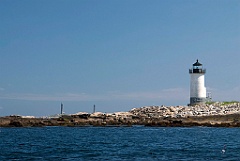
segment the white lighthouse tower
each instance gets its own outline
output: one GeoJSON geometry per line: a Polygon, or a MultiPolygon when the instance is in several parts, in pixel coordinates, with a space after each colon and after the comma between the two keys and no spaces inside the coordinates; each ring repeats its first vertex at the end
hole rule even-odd
{"type": "Polygon", "coordinates": [[[206,70],[202,68],[202,64],[198,62],[198,59],[195,64],[194,62],[192,69],[189,69],[189,73],[191,77],[190,84],[190,105],[203,104],[205,104],[206,100],[207,100],[206,95],[206,91],[204,75],[206,72],[206,70]]]}

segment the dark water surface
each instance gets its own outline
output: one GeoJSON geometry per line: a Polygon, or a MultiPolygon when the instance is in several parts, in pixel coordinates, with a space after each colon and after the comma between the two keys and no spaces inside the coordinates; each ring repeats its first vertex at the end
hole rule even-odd
{"type": "Polygon", "coordinates": [[[80,160],[145,160],[215,160],[240,160],[240,128],[210,128],[204,127],[182,128],[177,127],[173,128],[153,127],[45,127],[41,128],[0,128],[0,161],[9,160],[80,160]]]}

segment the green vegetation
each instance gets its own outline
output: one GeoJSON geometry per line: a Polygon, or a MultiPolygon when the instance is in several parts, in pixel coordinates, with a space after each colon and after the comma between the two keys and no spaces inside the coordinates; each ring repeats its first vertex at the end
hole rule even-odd
{"type": "Polygon", "coordinates": [[[222,105],[228,105],[236,103],[239,103],[239,101],[233,101],[227,102],[229,101],[225,101],[220,104],[222,105]]]}
{"type": "Polygon", "coordinates": [[[206,105],[212,105],[216,103],[217,102],[212,101],[208,101],[207,103],[206,101],[206,105]]]}
{"type": "Polygon", "coordinates": [[[209,101],[205,103],[207,104],[205,105],[223,105],[221,106],[230,105],[236,103],[240,103],[239,101],[227,101],[219,102],[209,101]]]}

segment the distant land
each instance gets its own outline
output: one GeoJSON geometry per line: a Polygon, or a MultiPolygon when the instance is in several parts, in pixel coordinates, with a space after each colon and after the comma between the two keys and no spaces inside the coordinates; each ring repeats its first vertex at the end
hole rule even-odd
{"type": "Polygon", "coordinates": [[[11,116],[0,117],[0,127],[33,127],[56,126],[68,126],[72,127],[87,126],[132,126],[136,125],[151,126],[156,126],[173,127],[178,126],[182,127],[197,126],[220,127],[240,127],[240,102],[236,101],[232,101],[230,102],[209,102],[205,105],[187,106],[147,106],[138,108],[134,108],[127,112],[104,113],[100,112],[87,113],[85,112],[78,112],[78,113],[69,115],[61,114],[54,116],[41,118],[37,118],[28,116],[11,115],[11,116]]]}

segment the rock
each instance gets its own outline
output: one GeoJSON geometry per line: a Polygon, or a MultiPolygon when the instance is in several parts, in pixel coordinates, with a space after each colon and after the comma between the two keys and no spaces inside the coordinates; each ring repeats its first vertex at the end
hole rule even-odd
{"type": "Polygon", "coordinates": [[[23,127],[23,124],[19,121],[11,121],[9,124],[10,127],[23,127]]]}

